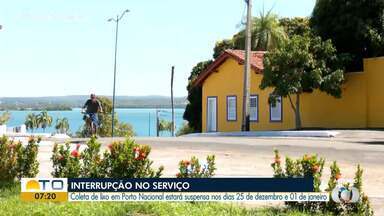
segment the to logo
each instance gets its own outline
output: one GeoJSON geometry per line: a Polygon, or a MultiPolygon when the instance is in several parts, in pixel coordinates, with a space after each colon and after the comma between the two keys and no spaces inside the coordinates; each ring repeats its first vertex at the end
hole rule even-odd
{"type": "Polygon", "coordinates": [[[333,201],[337,203],[354,203],[359,201],[360,195],[358,190],[354,187],[346,188],[348,187],[342,186],[336,186],[332,191],[331,196],[333,201]]]}
{"type": "Polygon", "coordinates": [[[61,191],[66,192],[67,190],[67,179],[65,178],[23,178],[21,181],[21,191],[24,192],[44,192],[61,191]]]}

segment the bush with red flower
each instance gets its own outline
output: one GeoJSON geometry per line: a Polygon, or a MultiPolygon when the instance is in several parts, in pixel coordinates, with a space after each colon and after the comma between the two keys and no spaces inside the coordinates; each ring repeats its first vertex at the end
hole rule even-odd
{"type": "MultiPolygon", "coordinates": [[[[333,213],[336,215],[365,215],[369,216],[373,214],[368,198],[362,191],[362,168],[358,165],[352,186],[359,190],[361,199],[356,203],[334,203],[331,198],[328,203],[312,202],[285,202],[288,207],[307,211],[308,212],[319,213],[324,212],[333,213]]],[[[280,155],[278,150],[274,150],[275,156],[274,161],[271,165],[274,172],[274,177],[300,177],[311,176],[314,180],[314,192],[321,192],[320,186],[321,184],[321,179],[325,162],[324,158],[320,158],[316,155],[306,155],[293,161],[290,157],[286,157],[284,170],[283,168],[280,155]]],[[[331,194],[332,190],[339,184],[342,177],[340,169],[335,161],[330,165],[331,174],[328,183],[327,191],[331,194]]],[[[350,187],[349,183],[345,183],[344,186],[348,188],[350,187]]]]}
{"type": "Polygon", "coordinates": [[[215,162],[215,155],[208,155],[206,159],[206,164],[201,165],[198,158],[194,156],[189,160],[183,160],[179,162],[179,171],[176,175],[177,178],[209,178],[214,176],[214,173],[216,169],[215,162]]]}
{"type": "Polygon", "coordinates": [[[110,177],[123,178],[143,178],[160,177],[164,168],[161,166],[156,170],[152,168],[153,161],[151,161],[148,157],[150,153],[151,149],[148,145],[141,145],[137,144],[134,140],[128,138],[124,141],[116,142],[113,143],[108,146],[109,151],[106,151],[103,156],[103,160],[104,168],[106,176],[110,177]]]}
{"type": "Polygon", "coordinates": [[[325,161],[323,158],[320,158],[316,155],[307,155],[307,154],[300,158],[295,160],[290,158],[291,157],[286,157],[285,162],[285,167],[283,170],[281,157],[278,150],[274,150],[275,157],[274,158],[274,162],[270,165],[273,169],[274,173],[274,177],[314,177],[314,188],[315,192],[321,191],[320,190],[321,178],[325,161]]]}
{"type": "Polygon", "coordinates": [[[122,142],[115,142],[107,145],[107,150],[105,150],[104,154],[101,154],[101,145],[94,136],[88,141],[85,149],[80,153],[80,146],[78,143],[75,149],[71,150],[69,144],[59,146],[55,145],[53,150],[53,154],[52,158],[54,170],[51,174],[56,177],[81,177],[100,178],[104,177],[127,178],[139,178],[160,177],[163,170],[162,166],[155,171],[152,167],[153,161],[149,160],[148,156],[150,153],[150,147],[146,145],[137,145],[134,140],[128,139],[122,142]]]}
{"type": "Polygon", "coordinates": [[[53,169],[52,173],[51,173],[53,177],[62,178],[73,178],[80,177],[80,172],[81,168],[80,161],[80,157],[81,155],[79,151],[79,146],[76,146],[76,148],[72,149],[69,143],[67,143],[63,145],[55,144],[53,148],[51,160],[53,164],[53,169]]]}
{"type": "Polygon", "coordinates": [[[0,181],[5,181],[10,182],[23,177],[35,177],[38,172],[38,168],[39,164],[37,160],[38,148],[38,143],[42,140],[39,138],[30,137],[26,146],[23,146],[21,142],[16,142],[12,140],[5,136],[0,137],[0,181]]]}

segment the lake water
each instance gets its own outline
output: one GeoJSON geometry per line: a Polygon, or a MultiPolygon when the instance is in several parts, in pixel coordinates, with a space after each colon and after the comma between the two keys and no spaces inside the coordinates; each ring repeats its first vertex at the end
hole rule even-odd
{"type": "MultiPolygon", "coordinates": [[[[117,113],[119,121],[122,122],[131,124],[137,136],[156,136],[156,109],[116,109],[115,112],[117,113]]],[[[66,117],[70,124],[70,133],[76,133],[83,124],[81,109],[77,108],[70,111],[48,111],[49,115],[53,117],[53,122],[52,127],[46,129],[46,132],[55,132],[54,125],[57,118],[61,118],[66,117]]],[[[11,111],[11,118],[7,125],[9,127],[14,127],[19,125],[24,124],[26,116],[30,113],[34,113],[38,114],[40,111],[11,111]]],[[[182,117],[185,109],[175,109],[175,117],[176,131],[182,126],[184,121],[182,117]]],[[[171,109],[158,109],[159,113],[159,119],[163,119],[171,122],[171,109]]],[[[164,132],[160,136],[170,136],[170,133],[164,132]]],[[[34,131],[38,132],[44,132],[40,129],[34,131]]],[[[0,114],[4,112],[0,112],[0,114]]]]}

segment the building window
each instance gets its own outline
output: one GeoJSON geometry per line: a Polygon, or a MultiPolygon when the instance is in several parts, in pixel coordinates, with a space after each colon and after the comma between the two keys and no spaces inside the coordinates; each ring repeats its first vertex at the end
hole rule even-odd
{"type": "Polygon", "coordinates": [[[251,95],[250,98],[250,121],[252,121],[257,122],[258,120],[258,95],[251,95]]]}
{"type": "Polygon", "coordinates": [[[227,121],[236,121],[237,119],[237,100],[236,96],[227,96],[227,121]]]}
{"type": "Polygon", "coordinates": [[[282,120],[282,97],[277,97],[276,99],[276,103],[274,105],[270,104],[270,121],[273,122],[281,122],[282,120]]]}

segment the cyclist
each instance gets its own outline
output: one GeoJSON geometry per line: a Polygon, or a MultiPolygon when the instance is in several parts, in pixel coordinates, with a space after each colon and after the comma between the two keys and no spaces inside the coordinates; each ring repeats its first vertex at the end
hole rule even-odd
{"type": "MultiPolygon", "coordinates": [[[[83,107],[83,112],[85,112],[85,114],[89,116],[90,119],[93,123],[96,128],[95,128],[96,130],[99,126],[99,122],[98,118],[97,113],[102,113],[103,111],[101,104],[97,99],[95,94],[92,93],[90,96],[90,99],[87,100],[83,107]]],[[[86,116],[84,116],[84,119],[86,119],[86,116]]]]}

